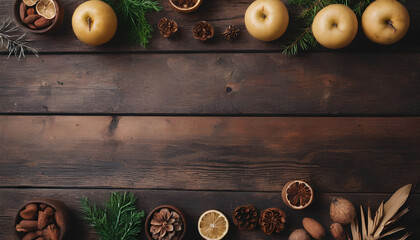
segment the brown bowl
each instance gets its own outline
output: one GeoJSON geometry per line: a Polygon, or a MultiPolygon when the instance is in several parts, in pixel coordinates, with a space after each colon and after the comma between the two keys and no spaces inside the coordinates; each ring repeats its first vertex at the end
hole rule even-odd
{"type": "Polygon", "coordinates": [[[22,1],[23,0],[15,0],[15,2],[13,6],[13,15],[16,23],[26,30],[30,32],[37,33],[51,33],[57,31],[61,26],[63,22],[64,18],[64,8],[60,1],[58,0],[53,0],[55,4],[56,8],[56,15],[52,23],[48,27],[40,29],[32,29],[30,28],[21,20],[19,12],[20,5],[22,1]]]}
{"type": "Polygon", "coordinates": [[[173,8],[177,11],[183,13],[190,13],[198,9],[201,4],[202,4],[203,0],[197,0],[196,4],[192,7],[186,8],[180,7],[173,3],[173,0],[168,0],[172,8],[173,8]]]}
{"type": "MultiPolygon", "coordinates": [[[[55,214],[59,216],[62,220],[62,222],[61,223],[55,222],[56,224],[60,229],[60,235],[59,239],[61,240],[65,239],[66,233],[67,233],[68,217],[68,212],[67,208],[64,203],[58,200],[52,199],[45,198],[41,199],[38,199],[30,201],[26,203],[21,207],[19,209],[15,218],[15,223],[14,227],[23,219],[20,215],[20,212],[25,209],[25,207],[29,204],[44,204],[51,207],[55,210],[55,214]]],[[[26,233],[21,232],[17,232],[15,229],[15,232],[18,237],[18,239],[22,239],[25,235],[26,233]]]]}
{"type": "Polygon", "coordinates": [[[179,234],[179,236],[178,240],[182,240],[185,237],[187,228],[186,219],[181,210],[171,205],[162,205],[152,210],[148,216],[147,216],[145,224],[145,229],[146,237],[150,240],[154,240],[151,233],[150,232],[150,223],[153,217],[153,214],[163,208],[167,208],[178,213],[180,215],[183,225],[183,230],[176,234],[179,234]]]}

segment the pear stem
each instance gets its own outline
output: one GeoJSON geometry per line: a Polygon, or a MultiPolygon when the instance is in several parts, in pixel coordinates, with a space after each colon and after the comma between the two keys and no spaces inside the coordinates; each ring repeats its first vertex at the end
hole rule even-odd
{"type": "Polygon", "coordinates": [[[90,17],[88,17],[87,20],[89,27],[89,31],[91,31],[92,21],[90,17]]]}
{"type": "Polygon", "coordinates": [[[387,24],[392,28],[393,28],[394,32],[394,34],[397,30],[394,26],[392,21],[391,20],[387,20],[386,23],[387,24]]]}

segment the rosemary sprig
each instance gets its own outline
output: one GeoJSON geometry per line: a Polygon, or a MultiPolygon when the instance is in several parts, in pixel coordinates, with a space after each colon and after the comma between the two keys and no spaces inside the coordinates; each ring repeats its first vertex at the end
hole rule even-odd
{"type": "Polygon", "coordinates": [[[133,240],[138,239],[138,235],[142,228],[142,222],[145,216],[145,212],[136,210],[136,199],[133,194],[125,192],[124,194],[116,192],[112,193],[108,202],[106,203],[104,208],[100,208],[90,202],[86,197],[81,200],[81,205],[85,220],[92,226],[99,236],[101,240],[133,240]]]}
{"type": "Polygon", "coordinates": [[[38,57],[38,51],[35,49],[27,45],[28,41],[26,39],[26,33],[19,35],[14,34],[18,31],[18,27],[13,23],[11,19],[5,19],[0,26],[0,47],[7,49],[9,53],[8,56],[9,58],[13,54],[19,61],[23,57],[25,57],[25,50],[33,54],[38,57]]]}
{"type": "Polygon", "coordinates": [[[147,22],[146,14],[150,12],[158,12],[162,10],[162,8],[158,2],[154,0],[103,0],[107,3],[114,9],[118,17],[119,25],[126,36],[130,38],[128,40],[132,41],[141,46],[146,47],[152,37],[153,29],[152,25],[147,22]]]}

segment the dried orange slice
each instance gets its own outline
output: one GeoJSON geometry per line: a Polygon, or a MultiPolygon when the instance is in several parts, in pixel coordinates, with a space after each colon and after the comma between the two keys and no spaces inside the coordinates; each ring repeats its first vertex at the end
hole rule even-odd
{"type": "Polygon", "coordinates": [[[38,14],[47,19],[53,19],[56,15],[56,8],[55,4],[53,0],[40,0],[36,5],[36,10],[38,14]]]}
{"type": "Polygon", "coordinates": [[[198,222],[198,229],[200,234],[204,239],[209,240],[219,240],[223,238],[227,233],[229,228],[229,224],[228,220],[224,214],[217,210],[208,210],[201,215],[198,222]]]}
{"type": "Polygon", "coordinates": [[[40,0],[22,0],[25,5],[28,6],[33,6],[40,0]]]}
{"type": "Polygon", "coordinates": [[[303,209],[307,207],[312,203],[314,194],[313,195],[313,190],[311,186],[307,183],[304,181],[299,180],[295,180],[289,182],[284,185],[282,192],[282,198],[285,204],[289,207],[293,209],[299,209],[297,210],[303,209]]]}

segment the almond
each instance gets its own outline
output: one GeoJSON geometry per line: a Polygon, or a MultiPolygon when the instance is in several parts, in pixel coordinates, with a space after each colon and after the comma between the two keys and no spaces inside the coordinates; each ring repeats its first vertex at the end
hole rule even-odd
{"type": "Polygon", "coordinates": [[[44,209],[48,206],[45,204],[41,203],[39,206],[41,210],[46,210],[44,209]]]}
{"type": "MultiPolygon", "coordinates": [[[[38,19],[34,22],[34,25],[39,29],[47,27],[47,26],[51,25],[52,21],[52,19],[47,19],[43,17],[42,17],[38,19]]],[[[48,208],[47,206],[46,210],[48,208]]],[[[50,206],[49,208],[51,209],[50,206]]]]}
{"type": "Polygon", "coordinates": [[[330,227],[330,229],[331,233],[335,240],[346,240],[346,235],[344,230],[341,224],[337,223],[333,223],[330,227]]]}
{"type": "Polygon", "coordinates": [[[25,5],[22,1],[19,7],[19,10],[20,18],[23,22],[25,18],[26,17],[25,12],[26,14],[26,3],[25,5]]]}
{"type": "Polygon", "coordinates": [[[37,226],[39,230],[40,230],[44,229],[47,225],[49,221],[49,217],[50,218],[45,212],[41,211],[39,211],[38,218],[37,226]]]}
{"type": "MultiPolygon", "coordinates": [[[[49,207],[46,207],[44,210],[44,214],[45,212],[48,216],[52,216],[54,213],[55,212],[53,208],[49,207]]],[[[42,19],[41,17],[40,19],[42,19]]]]}
{"type": "Polygon", "coordinates": [[[34,29],[34,30],[38,28],[33,24],[27,24],[29,28],[34,29]]]}
{"type": "Polygon", "coordinates": [[[305,229],[312,237],[313,238],[319,240],[323,239],[325,237],[326,233],[324,229],[320,223],[315,220],[311,218],[304,218],[302,222],[305,229]]]}
{"type": "Polygon", "coordinates": [[[38,237],[39,235],[35,232],[31,232],[27,234],[21,239],[24,240],[32,240],[38,237]]]}
{"type": "Polygon", "coordinates": [[[28,232],[36,229],[37,227],[37,221],[33,220],[23,220],[16,226],[16,230],[19,232],[28,232]]]}
{"type": "Polygon", "coordinates": [[[25,208],[25,209],[20,212],[20,216],[24,219],[28,220],[33,219],[35,218],[38,208],[36,204],[28,204],[25,208]]]}
{"type": "Polygon", "coordinates": [[[25,18],[24,21],[26,24],[33,24],[36,20],[40,18],[41,16],[37,14],[32,14],[34,15],[30,15],[25,18]]]}
{"type": "Polygon", "coordinates": [[[64,219],[61,213],[60,213],[56,211],[55,214],[55,220],[58,226],[60,227],[64,226],[64,219]]]}
{"type": "Polygon", "coordinates": [[[28,8],[26,12],[28,16],[29,15],[34,15],[35,13],[35,9],[33,8],[28,8]]]}
{"type": "Polygon", "coordinates": [[[49,235],[51,238],[51,240],[59,240],[60,235],[60,231],[59,228],[57,228],[54,224],[50,224],[48,227],[48,231],[49,235]]]}

